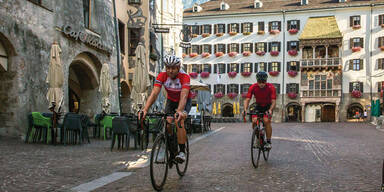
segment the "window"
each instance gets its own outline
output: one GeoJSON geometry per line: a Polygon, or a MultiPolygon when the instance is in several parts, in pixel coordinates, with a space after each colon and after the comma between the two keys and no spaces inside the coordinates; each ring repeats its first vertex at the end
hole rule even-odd
{"type": "Polygon", "coordinates": [[[193,34],[201,35],[200,28],[202,27],[198,25],[194,25],[191,27],[192,33],[193,34]]]}
{"type": "Polygon", "coordinates": [[[309,80],[309,89],[312,90],[314,89],[314,80],[309,80]]]}
{"type": "Polygon", "coordinates": [[[252,84],[244,84],[240,85],[241,89],[240,87],[241,91],[240,89],[241,93],[247,93],[251,85],[252,84]]]}
{"type": "Polygon", "coordinates": [[[128,0],[128,3],[131,4],[141,4],[141,0],[128,0]]]}
{"type": "Polygon", "coordinates": [[[229,52],[237,52],[238,54],[239,50],[239,44],[235,43],[230,44],[227,46],[229,46],[228,51],[229,52]]]}
{"type": "Polygon", "coordinates": [[[379,60],[378,58],[378,65],[377,69],[384,69],[384,58],[380,58],[379,60]]]}
{"type": "Polygon", "coordinates": [[[92,0],[83,0],[83,8],[84,24],[85,28],[88,28],[89,30],[90,24],[90,16],[91,18],[90,14],[91,14],[90,8],[91,7],[90,5],[90,1],[92,0]]]}
{"type": "Polygon", "coordinates": [[[269,52],[274,51],[279,51],[280,53],[280,42],[270,42],[269,45],[269,52]]]}
{"type": "Polygon", "coordinates": [[[135,56],[135,51],[140,39],[140,28],[128,28],[130,40],[129,43],[129,56],[135,56]]]}
{"type": "Polygon", "coordinates": [[[291,71],[289,70],[295,71],[299,71],[299,62],[297,61],[289,61],[291,62],[287,62],[287,71],[291,71]]]}
{"type": "Polygon", "coordinates": [[[360,25],[360,16],[351,16],[350,19],[350,25],[351,27],[355,26],[360,25]]]}
{"type": "Polygon", "coordinates": [[[379,93],[383,90],[384,86],[384,81],[380,81],[382,82],[378,82],[378,91],[379,93]]]}
{"type": "Polygon", "coordinates": [[[210,34],[212,33],[211,25],[204,25],[203,28],[203,33],[207,33],[210,34]]]}
{"type": "Polygon", "coordinates": [[[253,23],[243,23],[242,26],[242,32],[245,33],[252,33],[253,31],[253,23]]]}
{"type": "Polygon", "coordinates": [[[226,66],[228,66],[227,73],[232,72],[237,72],[238,74],[239,70],[239,64],[237,63],[231,63],[226,66]]]}
{"type": "Polygon", "coordinates": [[[263,31],[263,33],[265,29],[264,22],[258,22],[258,31],[261,31],[259,32],[263,31]]]}
{"type": "Polygon", "coordinates": [[[192,53],[202,54],[201,53],[201,46],[199,45],[192,45],[192,53]]]}
{"type": "Polygon", "coordinates": [[[379,19],[379,23],[377,24],[382,25],[384,24],[384,13],[383,15],[379,15],[378,17],[379,19]]]}
{"type": "Polygon", "coordinates": [[[384,46],[384,37],[379,37],[378,40],[378,46],[379,48],[383,46],[384,46]]]}
{"type": "Polygon", "coordinates": [[[198,64],[192,64],[192,72],[201,73],[202,71],[202,66],[204,65],[198,64]]]}
{"type": "Polygon", "coordinates": [[[270,62],[268,68],[268,72],[273,71],[280,71],[280,62],[270,62]]]}
{"type": "Polygon", "coordinates": [[[225,94],[225,85],[221,84],[215,84],[214,87],[214,92],[216,93],[220,92],[224,94],[225,94]]]}
{"type": "Polygon", "coordinates": [[[226,53],[226,49],[225,44],[217,44],[215,47],[215,53],[219,52],[223,52],[225,54],[226,53]]]}
{"type": "Polygon", "coordinates": [[[290,83],[286,85],[286,89],[287,93],[294,93],[298,94],[299,92],[299,84],[295,83],[290,83]]]}
{"type": "Polygon", "coordinates": [[[252,63],[244,63],[242,64],[241,65],[241,72],[252,72],[252,63]]]}
{"type": "Polygon", "coordinates": [[[191,53],[191,48],[182,48],[184,54],[188,54],[187,55],[191,53]]]}
{"type": "Polygon", "coordinates": [[[355,90],[362,92],[363,92],[363,82],[350,82],[349,87],[349,91],[351,92],[355,90]]]}
{"type": "Polygon", "coordinates": [[[274,86],[276,90],[276,94],[280,94],[280,84],[273,83],[274,86]]]}
{"type": "Polygon", "coordinates": [[[363,60],[361,59],[352,59],[354,60],[350,60],[349,70],[358,71],[363,69],[363,60]]]}
{"type": "Polygon", "coordinates": [[[263,42],[259,42],[257,43],[256,44],[256,50],[254,51],[259,52],[266,52],[267,47],[267,43],[263,42]]]}
{"type": "Polygon", "coordinates": [[[232,32],[239,33],[239,24],[237,23],[231,23],[233,24],[229,24],[229,30],[228,28],[229,31],[227,32],[232,32]]]}
{"type": "Polygon", "coordinates": [[[125,54],[125,27],[124,23],[123,23],[119,20],[118,22],[119,36],[120,50],[122,54],[125,54]]]}
{"type": "Polygon", "coordinates": [[[360,47],[363,48],[363,38],[351,38],[350,41],[350,48],[356,47],[360,47]]]}
{"type": "MultiPolygon", "coordinates": [[[[312,90],[324,90],[324,93],[321,93],[321,96],[326,96],[325,91],[330,90],[332,89],[333,81],[332,79],[327,79],[327,76],[325,75],[315,75],[315,79],[309,80],[309,89],[312,90]]],[[[317,96],[320,96],[320,92],[315,92],[316,97],[317,96]]],[[[331,91],[328,95],[328,96],[332,96],[332,95],[331,91]]],[[[313,91],[311,95],[311,91],[310,93],[310,97],[311,96],[313,96],[313,91]]]]}
{"type": "Polygon", "coordinates": [[[210,45],[205,44],[204,46],[203,44],[203,48],[202,52],[206,53],[210,53],[211,55],[212,51],[212,46],[210,45]]]}
{"type": "Polygon", "coordinates": [[[193,12],[198,12],[198,7],[196,6],[193,7],[193,12]]]}
{"type": "Polygon", "coordinates": [[[269,22],[269,32],[272,30],[276,30],[281,31],[281,25],[280,21],[271,21],[273,22],[269,22]]]}
{"type": "Polygon", "coordinates": [[[227,88],[229,94],[230,93],[237,93],[238,95],[239,91],[239,87],[238,84],[228,84],[228,90],[227,88]]]}
{"type": "Polygon", "coordinates": [[[211,73],[211,64],[204,64],[203,67],[202,71],[204,72],[208,72],[211,73]]]}
{"type": "Polygon", "coordinates": [[[299,26],[300,22],[299,20],[289,20],[291,21],[287,21],[287,30],[294,29],[300,30],[300,24],[299,26]]]}
{"type": "Polygon", "coordinates": [[[242,52],[248,51],[252,53],[253,51],[253,44],[251,43],[243,43],[242,46],[242,52]]]}
{"type": "Polygon", "coordinates": [[[299,48],[299,41],[288,41],[287,44],[287,51],[292,50],[297,50],[298,52],[299,48]]]}
{"type": "Polygon", "coordinates": [[[221,10],[226,10],[226,6],[223,2],[223,4],[221,4],[221,10]]]}
{"type": "Polygon", "coordinates": [[[223,74],[226,73],[226,69],[225,71],[226,67],[226,64],[220,63],[222,64],[218,64],[218,72],[219,74],[223,74]]]}
{"type": "Polygon", "coordinates": [[[259,70],[257,71],[266,71],[266,64],[263,62],[259,62],[258,64],[259,70]]]}
{"type": "Polygon", "coordinates": [[[215,26],[215,33],[225,33],[225,24],[218,24],[216,25],[215,26]]]}

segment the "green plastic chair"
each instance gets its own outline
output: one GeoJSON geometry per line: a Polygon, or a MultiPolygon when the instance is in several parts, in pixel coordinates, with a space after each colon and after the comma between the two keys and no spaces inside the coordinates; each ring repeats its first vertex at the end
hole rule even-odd
{"type": "Polygon", "coordinates": [[[101,125],[103,125],[104,140],[106,140],[106,136],[107,130],[108,129],[112,130],[112,121],[114,117],[112,116],[106,115],[108,116],[104,116],[104,117],[100,122],[101,125]]]}
{"type": "MultiPolygon", "coordinates": [[[[36,137],[36,133],[38,130],[36,129],[45,129],[44,131],[44,135],[43,137],[45,142],[49,143],[52,139],[51,135],[51,131],[52,123],[50,118],[45,117],[39,112],[32,112],[32,125],[29,129],[27,135],[26,141],[28,142],[29,136],[35,135],[32,137],[36,137]]],[[[36,138],[33,139],[36,141],[36,138]]]]}

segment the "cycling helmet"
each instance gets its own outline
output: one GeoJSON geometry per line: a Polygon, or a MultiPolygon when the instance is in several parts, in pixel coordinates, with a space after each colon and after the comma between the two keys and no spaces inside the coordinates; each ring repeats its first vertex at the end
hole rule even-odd
{"type": "Polygon", "coordinates": [[[262,71],[261,71],[257,73],[256,76],[257,81],[267,81],[268,76],[266,72],[262,71]]]}
{"type": "Polygon", "coordinates": [[[180,66],[181,64],[181,59],[178,57],[174,55],[168,55],[164,57],[163,61],[165,66],[167,67],[180,66]]]}

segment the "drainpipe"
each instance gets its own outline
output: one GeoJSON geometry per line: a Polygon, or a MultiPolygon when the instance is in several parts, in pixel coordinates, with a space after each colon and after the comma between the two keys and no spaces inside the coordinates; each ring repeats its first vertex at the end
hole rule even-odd
{"type": "MultiPolygon", "coordinates": [[[[367,71],[369,68],[369,73],[368,75],[370,78],[370,104],[372,103],[373,97],[373,93],[372,74],[372,64],[371,60],[372,56],[372,49],[373,51],[372,44],[372,17],[373,7],[376,5],[374,4],[370,4],[370,19],[369,26],[370,32],[369,37],[370,35],[369,48],[369,58],[367,62],[367,71]],[[369,67],[368,66],[369,64],[369,67]]],[[[370,116],[370,121],[372,121],[372,116],[370,116]]],[[[372,111],[372,107],[371,105],[371,109],[372,111]]]]}
{"type": "Polygon", "coordinates": [[[118,111],[119,117],[121,114],[121,104],[120,97],[121,93],[120,74],[120,65],[121,61],[120,48],[119,40],[118,23],[116,15],[116,5],[115,0],[113,0],[114,17],[115,33],[117,54],[117,73],[118,79],[117,77],[118,93],[118,111]]]}
{"type": "Polygon", "coordinates": [[[282,71],[283,76],[282,83],[282,115],[283,121],[281,122],[285,122],[285,107],[284,102],[285,98],[285,94],[284,94],[286,90],[285,89],[286,85],[285,84],[285,65],[286,61],[285,56],[286,44],[285,37],[286,33],[285,26],[285,17],[286,11],[284,10],[282,11],[283,15],[283,19],[282,30],[284,31],[283,34],[283,41],[282,50],[283,54],[282,71]]]}

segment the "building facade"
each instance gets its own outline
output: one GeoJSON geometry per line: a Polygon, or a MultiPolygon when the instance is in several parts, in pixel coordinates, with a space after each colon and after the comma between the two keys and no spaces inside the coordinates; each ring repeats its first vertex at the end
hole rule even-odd
{"type": "Polygon", "coordinates": [[[200,5],[196,4],[190,9],[184,11],[184,23],[188,25],[193,37],[192,47],[183,49],[185,68],[192,76],[210,85],[216,103],[221,103],[221,116],[228,117],[233,116],[233,104],[239,102],[242,110],[243,97],[250,85],[256,82],[255,74],[259,71],[265,71],[269,73],[269,82],[275,85],[278,95],[273,121],[278,122],[294,121],[303,122],[332,122],[347,121],[355,119],[362,114],[364,110],[370,110],[371,101],[379,98],[382,90],[383,75],[383,62],[384,10],[383,1],[357,1],[353,0],[317,1],[306,0],[270,1],[255,0],[255,1],[213,0],[200,5]]]}
{"type": "MultiPolygon", "coordinates": [[[[56,42],[61,48],[61,58],[64,74],[64,84],[63,88],[64,94],[62,112],[77,112],[91,116],[101,112],[101,96],[98,91],[101,67],[103,63],[110,64],[111,78],[117,75],[113,17],[111,16],[112,2],[103,0],[83,0],[61,1],[35,0],[6,0],[0,2],[0,103],[0,135],[19,136],[24,135],[28,125],[27,114],[33,111],[48,112],[48,102],[46,98],[48,87],[46,81],[49,65],[50,51],[52,44],[56,42]]],[[[110,99],[112,112],[118,112],[117,97],[117,81],[111,80],[112,93],[110,99]]]]}

